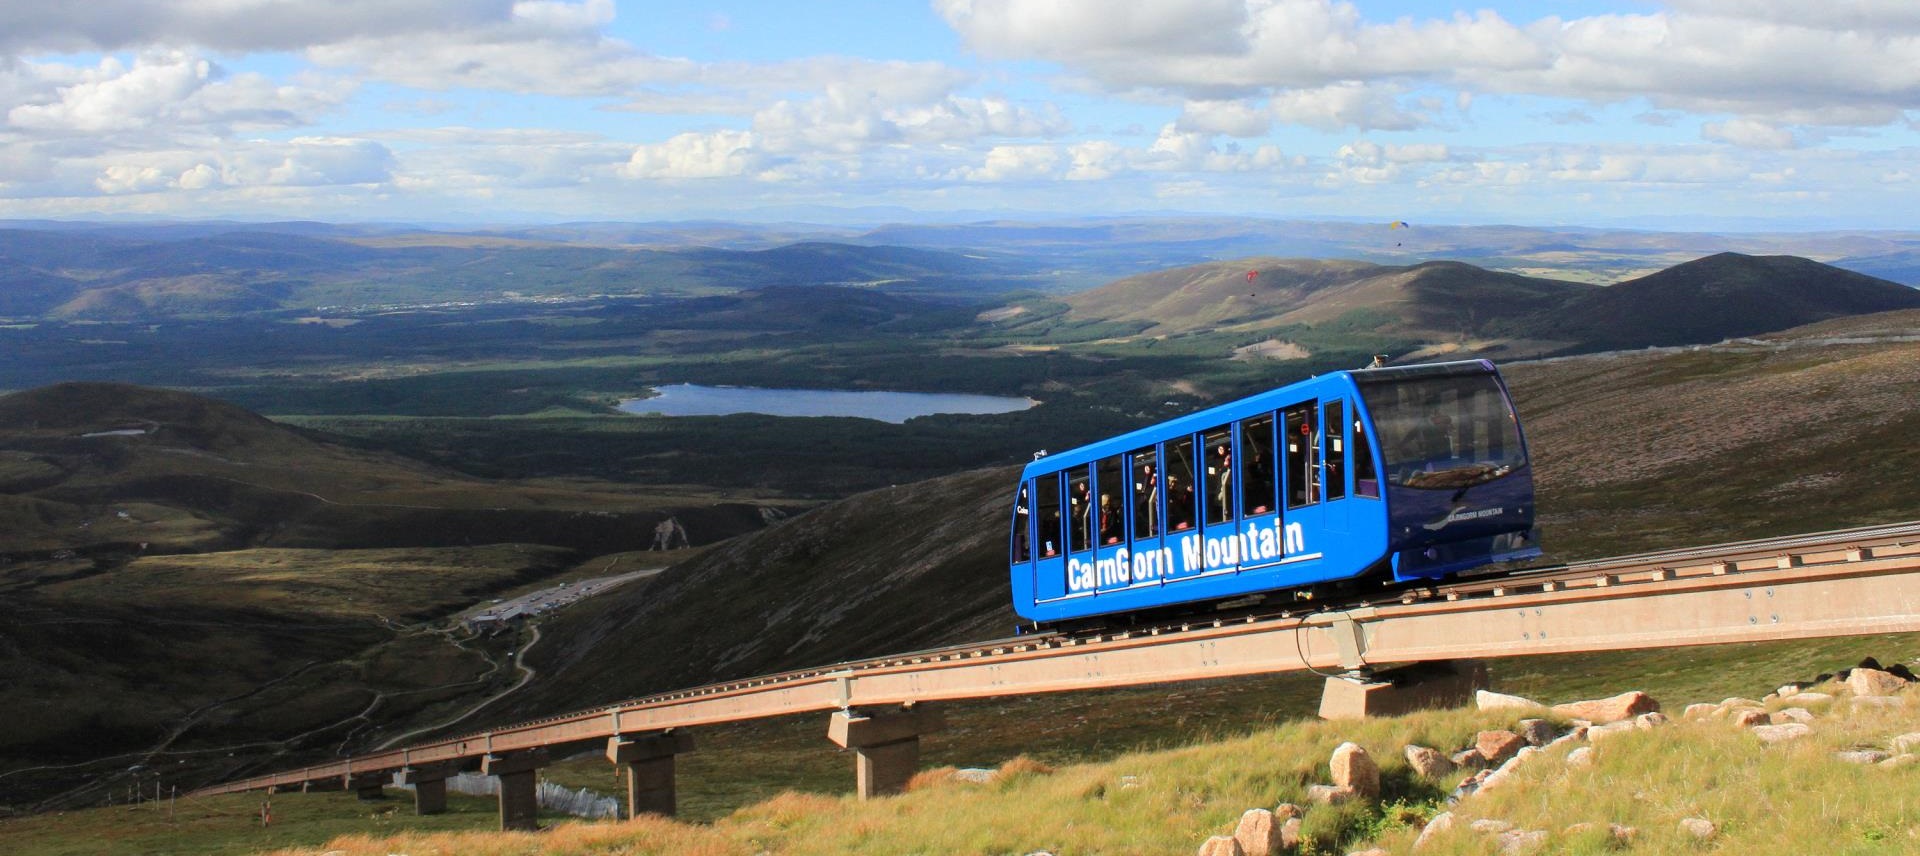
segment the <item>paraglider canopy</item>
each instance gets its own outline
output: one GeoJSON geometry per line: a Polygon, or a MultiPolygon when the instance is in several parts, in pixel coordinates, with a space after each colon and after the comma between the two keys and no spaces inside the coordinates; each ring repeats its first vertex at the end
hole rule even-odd
{"type": "Polygon", "coordinates": [[[1406,221],[1400,220],[1395,220],[1390,225],[1390,230],[1402,228],[1410,228],[1410,225],[1406,221]]]}

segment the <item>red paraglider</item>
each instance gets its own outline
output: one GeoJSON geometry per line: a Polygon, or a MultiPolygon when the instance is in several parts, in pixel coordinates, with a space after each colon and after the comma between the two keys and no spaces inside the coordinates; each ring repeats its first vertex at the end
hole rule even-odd
{"type": "Polygon", "coordinates": [[[1258,270],[1249,270],[1246,274],[1246,278],[1249,283],[1254,282],[1258,275],[1258,270]]]}

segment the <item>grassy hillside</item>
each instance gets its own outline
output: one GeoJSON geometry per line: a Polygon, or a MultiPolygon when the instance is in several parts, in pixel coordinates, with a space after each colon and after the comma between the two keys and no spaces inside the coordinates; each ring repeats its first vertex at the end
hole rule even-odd
{"type": "Polygon", "coordinates": [[[473,641],[440,625],[452,615],[488,597],[568,574],[585,558],[646,548],[656,523],[672,515],[702,545],[761,526],[779,507],[605,482],[488,482],[392,455],[352,449],[197,395],[118,384],[74,383],[0,397],[0,592],[10,616],[0,627],[0,680],[15,693],[9,730],[0,735],[0,804],[84,805],[117,780],[105,773],[165,762],[175,782],[325,754],[447,718],[519,679],[506,653],[526,643],[516,636],[473,641]]]}

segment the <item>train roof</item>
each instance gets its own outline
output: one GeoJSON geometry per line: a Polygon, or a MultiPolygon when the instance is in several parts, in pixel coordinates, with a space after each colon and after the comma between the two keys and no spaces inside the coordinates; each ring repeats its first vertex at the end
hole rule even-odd
{"type": "Polygon", "coordinates": [[[1319,387],[1338,384],[1342,390],[1388,382],[1497,372],[1491,360],[1475,360],[1337,371],[1315,376],[1239,399],[1176,417],[1062,452],[1045,454],[1025,466],[1022,479],[1133,450],[1175,436],[1197,432],[1267,410],[1275,409],[1294,395],[1319,387]]]}

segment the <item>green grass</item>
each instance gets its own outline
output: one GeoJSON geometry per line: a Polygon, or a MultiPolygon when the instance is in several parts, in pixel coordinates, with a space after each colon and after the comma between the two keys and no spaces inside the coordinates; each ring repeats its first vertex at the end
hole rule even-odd
{"type": "Polygon", "coordinates": [[[0,852],[38,856],[98,856],[102,854],[140,854],[144,856],[237,856],[281,848],[314,846],[341,835],[370,834],[385,836],[404,831],[470,830],[498,824],[495,799],[449,794],[446,814],[422,817],[414,815],[410,793],[389,788],[389,800],[367,803],[346,792],[277,795],[271,798],[273,824],[262,827],[259,810],[266,796],[258,793],[191,799],[131,806],[121,805],[0,820],[0,852]]]}
{"type": "MultiPolygon", "coordinates": [[[[1513,726],[1514,713],[1452,710],[1362,722],[1296,722],[1190,745],[1119,753],[1097,762],[1054,765],[1013,757],[988,784],[957,783],[938,769],[922,772],[908,794],[863,802],[847,796],[786,791],[704,824],[648,819],[627,823],[558,821],[554,829],[536,835],[488,833],[349,835],[284,853],[340,851],[347,856],[394,853],[537,854],[769,853],[781,856],[1054,853],[1143,854],[1192,853],[1207,836],[1230,833],[1243,811],[1286,803],[1306,805],[1306,786],[1331,780],[1326,761],[1336,744],[1352,741],[1367,749],[1382,769],[1379,803],[1306,808],[1302,856],[1348,853],[1377,843],[1400,855],[1443,803],[1457,776],[1422,778],[1406,765],[1402,749],[1411,742],[1448,751],[1470,744],[1476,731],[1513,726]]],[[[1482,856],[1491,843],[1464,827],[1473,819],[1495,819],[1550,832],[1549,853],[1600,854],[1614,851],[1602,834],[1567,831],[1575,823],[1621,824],[1638,830],[1631,853],[1857,854],[1911,852],[1920,845],[1920,788],[1913,787],[1918,768],[1888,770],[1840,763],[1832,753],[1862,746],[1880,747],[1917,726],[1912,710],[1852,710],[1843,703],[1817,707],[1812,737],[1772,747],[1722,720],[1700,719],[1612,738],[1595,749],[1596,764],[1587,770],[1568,769],[1563,746],[1530,759],[1512,782],[1453,806],[1460,825],[1421,853],[1482,856]],[[1712,843],[1698,843],[1677,827],[1687,817],[1704,817],[1721,827],[1712,843]]]]}

